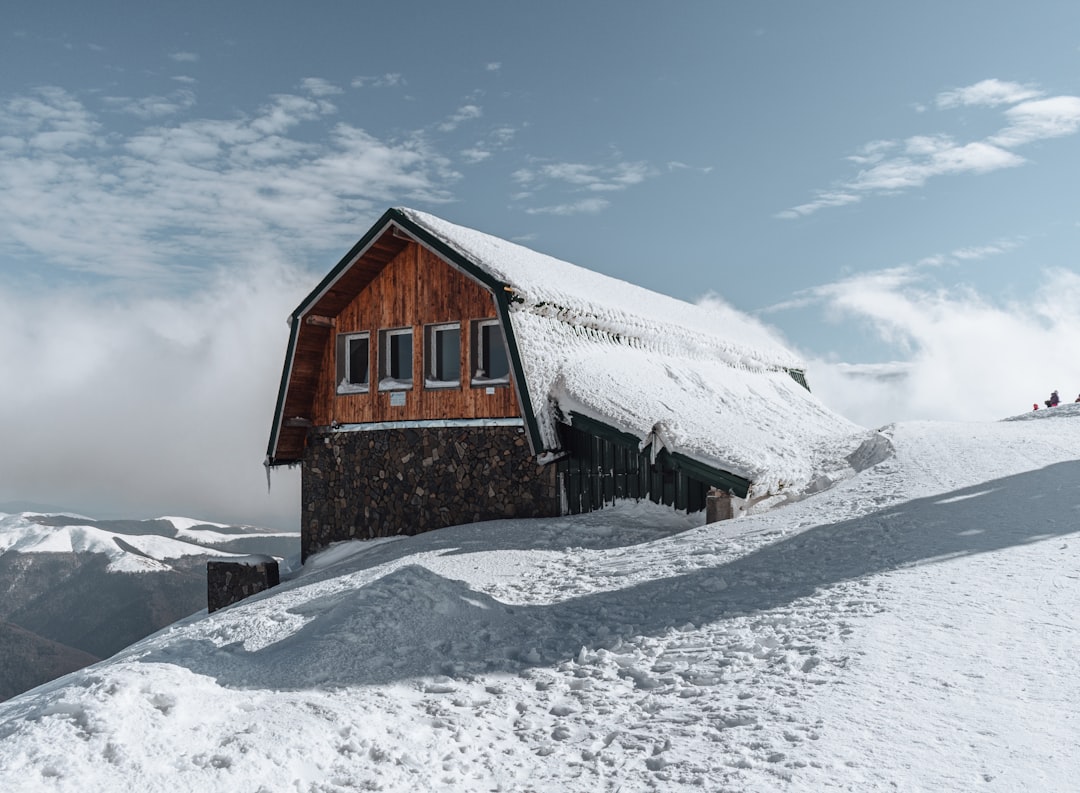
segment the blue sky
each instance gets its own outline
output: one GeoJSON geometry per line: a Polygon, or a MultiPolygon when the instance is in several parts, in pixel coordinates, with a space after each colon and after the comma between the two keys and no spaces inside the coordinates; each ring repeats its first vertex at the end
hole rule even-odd
{"type": "Polygon", "coordinates": [[[838,410],[869,426],[907,418],[995,418],[1021,411],[1056,387],[1070,400],[1080,389],[1080,290],[1075,257],[1080,229],[1075,183],[1080,164],[1080,6],[1069,2],[749,3],[479,2],[457,3],[33,3],[9,1],[0,49],[0,304],[12,329],[0,346],[8,377],[2,405],[19,462],[5,472],[0,498],[60,499],[100,510],[202,511],[232,520],[285,524],[294,504],[291,482],[252,507],[255,487],[285,340],[284,316],[388,206],[413,206],[688,301],[712,294],[776,327],[809,363],[811,386],[838,410]]]}

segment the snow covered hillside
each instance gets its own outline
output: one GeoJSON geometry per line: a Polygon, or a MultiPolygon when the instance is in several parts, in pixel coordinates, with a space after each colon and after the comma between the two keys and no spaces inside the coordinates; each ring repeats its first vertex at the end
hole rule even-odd
{"type": "Polygon", "coordinates": [[[1080,764],[1080,404],[992,423],[906,423],[883,428],[896,454],[825,491],[772,511],[710,526],[644,503],[569,518],[496,522],[455,527],[409,538],[333,546],[279,588],[220,612],[188,618],[103,662],[0,704],[0,789],[7,791],[590,791],[1075,791],[1080,764]]]}
{"type": "Polygon", "coordinates": [[[189,557],[210,555],[223,558],[258,551],[269,553],[276,550],[290,556],[297,552],[298,533],[273,531],[247,526],[231,526],[188,518],[167,516],[151,520],[98,520],[73,514],[24,512],[16,514],[0,514],[0,553],[97,553],[108,557],[108,571],[116,573],[154,572],[169,569],[174,561],[189,557]]]}
{"type": "Polygon", "coordinates": [[[258,551],[292,556],[299,551],[298,533],[272,532],[252,527],[212,524],[187,518],[167,517],[151,520],[95,520],[67,513],[0,513],[0,700],[109,655],[206,605],[206,559],[258,551]]]}

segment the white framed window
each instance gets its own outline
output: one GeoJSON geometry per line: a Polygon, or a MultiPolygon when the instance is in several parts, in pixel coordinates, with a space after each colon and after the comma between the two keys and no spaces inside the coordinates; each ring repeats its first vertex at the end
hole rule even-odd
{"type": "Polygon", "coordinates": [[[471,331],[471,385],[476,387],[505,384],[509,383],[509,361],[501,327],[497,319],[473,320],[471,331]]]}
{"type": "Polygon", "coordinates": [[[336,344],[336,378],[338,394],[363,393],[368,392],[370,376],[370,332],[338,334],[336,344]]]}
{"type": "Polygon", "coordinates": [[[461,325],[455,322],[425,325],[425,340],[424,369],[425,387],[430,389],[459,387],[461,379],[461,325]]]}
{"type": "Polygon", "coordinates": [[[413,380],[413,328],[381,329],[379,335],[379,391],[412,389],[413,380]]]}

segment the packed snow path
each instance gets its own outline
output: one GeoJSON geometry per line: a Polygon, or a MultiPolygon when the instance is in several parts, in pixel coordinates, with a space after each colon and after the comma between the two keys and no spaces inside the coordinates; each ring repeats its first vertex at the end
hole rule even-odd
{"type": "Polygon", "coordinates": [[[149,791],[567,791],[1075,790],[1080,767],[1080,561],[1080,460],[1080,407],[1062,406],[1056,414],[988,424],[911,423],[885,428],[896,454],[825,492],[764,514],[710,526],[644,503],[572,518],[476,524],[393,541],[335,546],[278,590],[208,617],[197,616],[144,641],[113,659],[0,705],[0,790],[109,791],[132,786],[149,791]]]}

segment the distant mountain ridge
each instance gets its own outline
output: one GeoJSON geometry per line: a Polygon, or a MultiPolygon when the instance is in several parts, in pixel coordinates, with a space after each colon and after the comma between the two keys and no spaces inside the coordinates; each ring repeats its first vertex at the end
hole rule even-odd
{"type": "Polygon", "coordinates": [[[206,560],[262,552],[285,560],[299,553],[298,533],[213,523],[189,518],[165,517],[149,520],[96,520],[79,515],[51,512],[0,513],[0,700],[101,659],[206,606],[206,560]]]}

